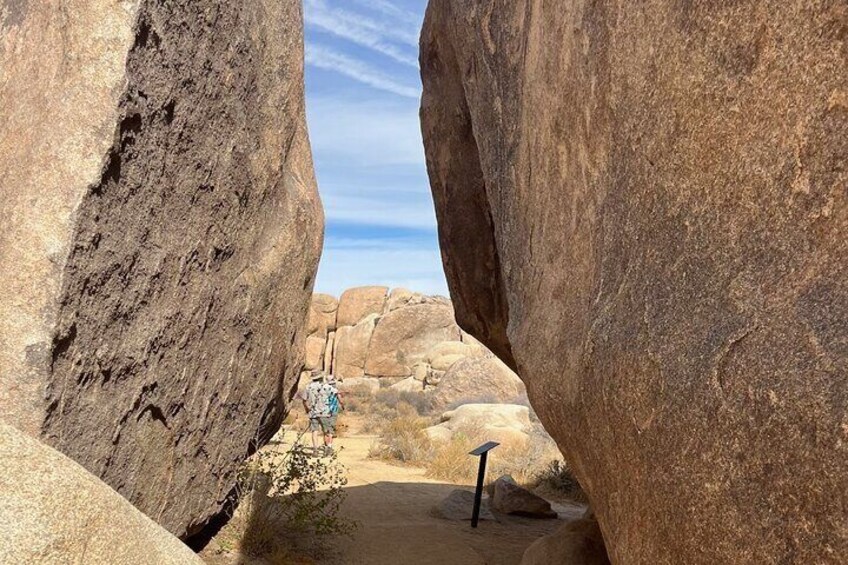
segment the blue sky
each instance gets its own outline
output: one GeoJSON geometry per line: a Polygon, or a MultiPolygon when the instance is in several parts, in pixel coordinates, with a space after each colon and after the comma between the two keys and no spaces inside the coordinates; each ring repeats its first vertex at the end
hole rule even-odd
{"type": "Polygon", "coordinates": [[[417,64],[418,36],[427,0],[305,0],[307,113],[318,181],[327,219],[325,246],[315,290],[336,295],[348,287],[377,284],[436,294],[448,294],[437,243],[435,218],[426,172],[418,115],[421,86],[417,64]]]}

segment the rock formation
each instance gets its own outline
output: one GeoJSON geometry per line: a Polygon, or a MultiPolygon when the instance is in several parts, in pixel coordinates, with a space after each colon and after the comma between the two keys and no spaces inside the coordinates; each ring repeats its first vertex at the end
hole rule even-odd
{"type": "Polygon", "coordinates": [[[0,418],[70,456],[171,532],[183,537],[194,533],[223,508],[243,458],[276,430],[301,363],[301,335],[321,244],[322,214],[317,196],[304,117],[301,2],[260,0],[254,2],[69,0],[62,3],[0,0],[0,269],[4,281],[0,301],[0,418]]]}
{"type": "Polygon", "coordinates": [[[431,0],[422,37],[422,125],[446,271],[460,324],[517,369],[547,430],[554,436],[591,499],[613,563],[848,563],[848,437],[846,431],[848,396],[848,204],[848,9],[837,1],[633,2],[537,2],[494,0],[431,0]]]}
{"type": "Polygon", "coordinates": [[[453,410],[443,413],[440,424],[427,428],[426,432],[431,439],[439,441],[446,441],[451,439],[456,432],[466,434],[470,431],[478,431],[489,440],[496,441],[507,446],[516,447],[526,445],[529,440],[529,434],[532,430],[529,408],[521,405],[503,404],[470,404],[462,405],[453,410]]]}
{"type": "Polygon", "coordinates": [[[310,335],[315,335],[322,338],[326,338],[329,332],[334,331],[337,326],[337,317],[339,302],[332,296],[324,294],[314,294],[311,301],[307,326],[307,333],[310,335]]]}
{"type": "Polygon", "coordinates": [[[440,296],[429,296],[404,289],[395,289],[390,292],[384,287],[364,287],[346,290],[338,302],[330,295],[317,294],[313,296],[307,329],[305,370],[321,370],[333,374],[340,380],[380,379],[397,390],[426,392],[430,393],[437,408],[443,409],[460,400],[479,401],[511,402],[525,395],[524,385],[515,373],[475,339],[457,327],[450,301],[440,296]],[[437,387],[445,379],[444,391],[437,387]],[[339,304],[337,316],[334,304],[339,304]]]}
{"type": "Polygon", "coordinates": [[[367,316],[373,314],[382,314],[386,304],[388,288],[384,287],[357,287],[345,291],[339,300],[337,323],[339,327],[354,325],[367,316]]]}
{"type": "Polygon", "coordinates": [[[461,337],[459,328],[456,324],[452,308],[435,304],[419,304],[400,308],[386,314],[375,328],[372,336],[365,370],[367,374],[391,377],[406,377],[412,375],[414,365],[424,359],[426,353],[432,346],[445,341],[459,341],[461,337]]]}
{"type": "Polygon", "coordinates": [[[201,560],[186,546],[134,507],[117,493],[70,459],[10,426],[0,423],[0,538],[0,563],[97,563],[167,565],[202,564],[201,560]]]}
{"type": "Polygon", "coordinates": [[[444,408],[462,401],[468,402],[486,400],[498,403],[513,403],[525,394],[525,388],[517,375],[498,359],[489,357],[461,358],[450,366],[440,380],[432,396],[434,407],[444,408]]]}
{"type": "Polygon", "coordinates": [[[365,376],[365,368],[369,353],[372,336],[379,316],[372,313],[352,326],[340,327],[337,333],[334,360],[334,373],[339,379],[358,378],[365,376]]]}

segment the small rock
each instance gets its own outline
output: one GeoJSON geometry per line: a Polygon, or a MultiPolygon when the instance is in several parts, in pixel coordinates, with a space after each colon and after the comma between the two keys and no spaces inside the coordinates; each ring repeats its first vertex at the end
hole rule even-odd
{"type": "Polygon", "coordinates": [[[496,480],[493,486],[493,494],[491,507],[495,510],[502,513],[541,519],[554,519],[559,516],[552,508],[549,502],[520,486],[509,476],[503,476],[496,480]]]}
{"type": "Polygon", "coordinates": [[[390,388],[402,392],[409,392],[424,393],[424,384],[413,377],[409,377],[398,382],[392,385],[390,388]]]}
{"type": "MultiPolygon", "coordinates": [[[[475,493],[465,490],[458,489],[451,492],[451,494],[438,505],[437,509],[441,517],[449,520],[460,521],[470,521],[472,517],[475,493]]],[[[488,498],[483,498],[480,513],[480,520],[486,520],[495,521],[496,519],[489,508],[488,498]]]]}
{"type": "Polygon", "coordinates": [[[553,563],[567,563],[571,565],[609,565],[610,561],[607,555],[603,537],[596,519],[588,517],[570,522],[552,534],[541,538],[528,547],[523,556],[521,565],[545,565],[553,563]]]}
{"type": "Polygon", "coordinates": [[[368,377],[363,377],[359,378],[349,378],[339,381],[337,388],[340,392],[349,394],[357,390],[367,390],[371,395],[375,395],[379,391],[381,387],[379,379],[368,377]]]}

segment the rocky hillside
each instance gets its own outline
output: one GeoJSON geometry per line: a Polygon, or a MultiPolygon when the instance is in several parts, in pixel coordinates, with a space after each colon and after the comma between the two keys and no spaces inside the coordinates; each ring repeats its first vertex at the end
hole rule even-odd
{"type": "MultiPolygon", "coordinates": [[[[304,115],[302,8],[297,0],[259,0],[254,2],[111,0],[69,0],[62,2],[0,2],[0,274],[0,419],[52,446],[84,466],[169,531],[184,538],[199,530],[224,507],[243,459],[275,431],[286,410],[286,391],[299,375],[303,326],[321,246],[323,217],[315,185],[304,115]]],[[[19,521],[4,513],[2,523],[19,521]]],[[[33,562],[23,554],[12,561],[33,562]]]]}
{"type": "MultiPolygon", "coordinates": [[[[589,495],[613,563],[848,563],[848,479],[846,425],[848,357],[848,191],[848,12],[843,1],[642,2],[584,1],[431,0],[421,40],[422,124],[445,266],[459,323],[517,369],[546,428],[555,437],[589,495]]],[[[563,560],[568,538],[553,547],[563,560]]]]}

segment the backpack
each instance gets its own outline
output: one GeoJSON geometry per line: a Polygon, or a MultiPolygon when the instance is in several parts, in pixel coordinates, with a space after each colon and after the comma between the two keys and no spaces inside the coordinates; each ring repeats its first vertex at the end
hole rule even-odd
{"type": "Polygon", "coordinates": [[[337,415],[340,411],[341,408],[337,389],[332,389],[329,394],[328,403],[329,410],[331,415],[337,415]]]}

